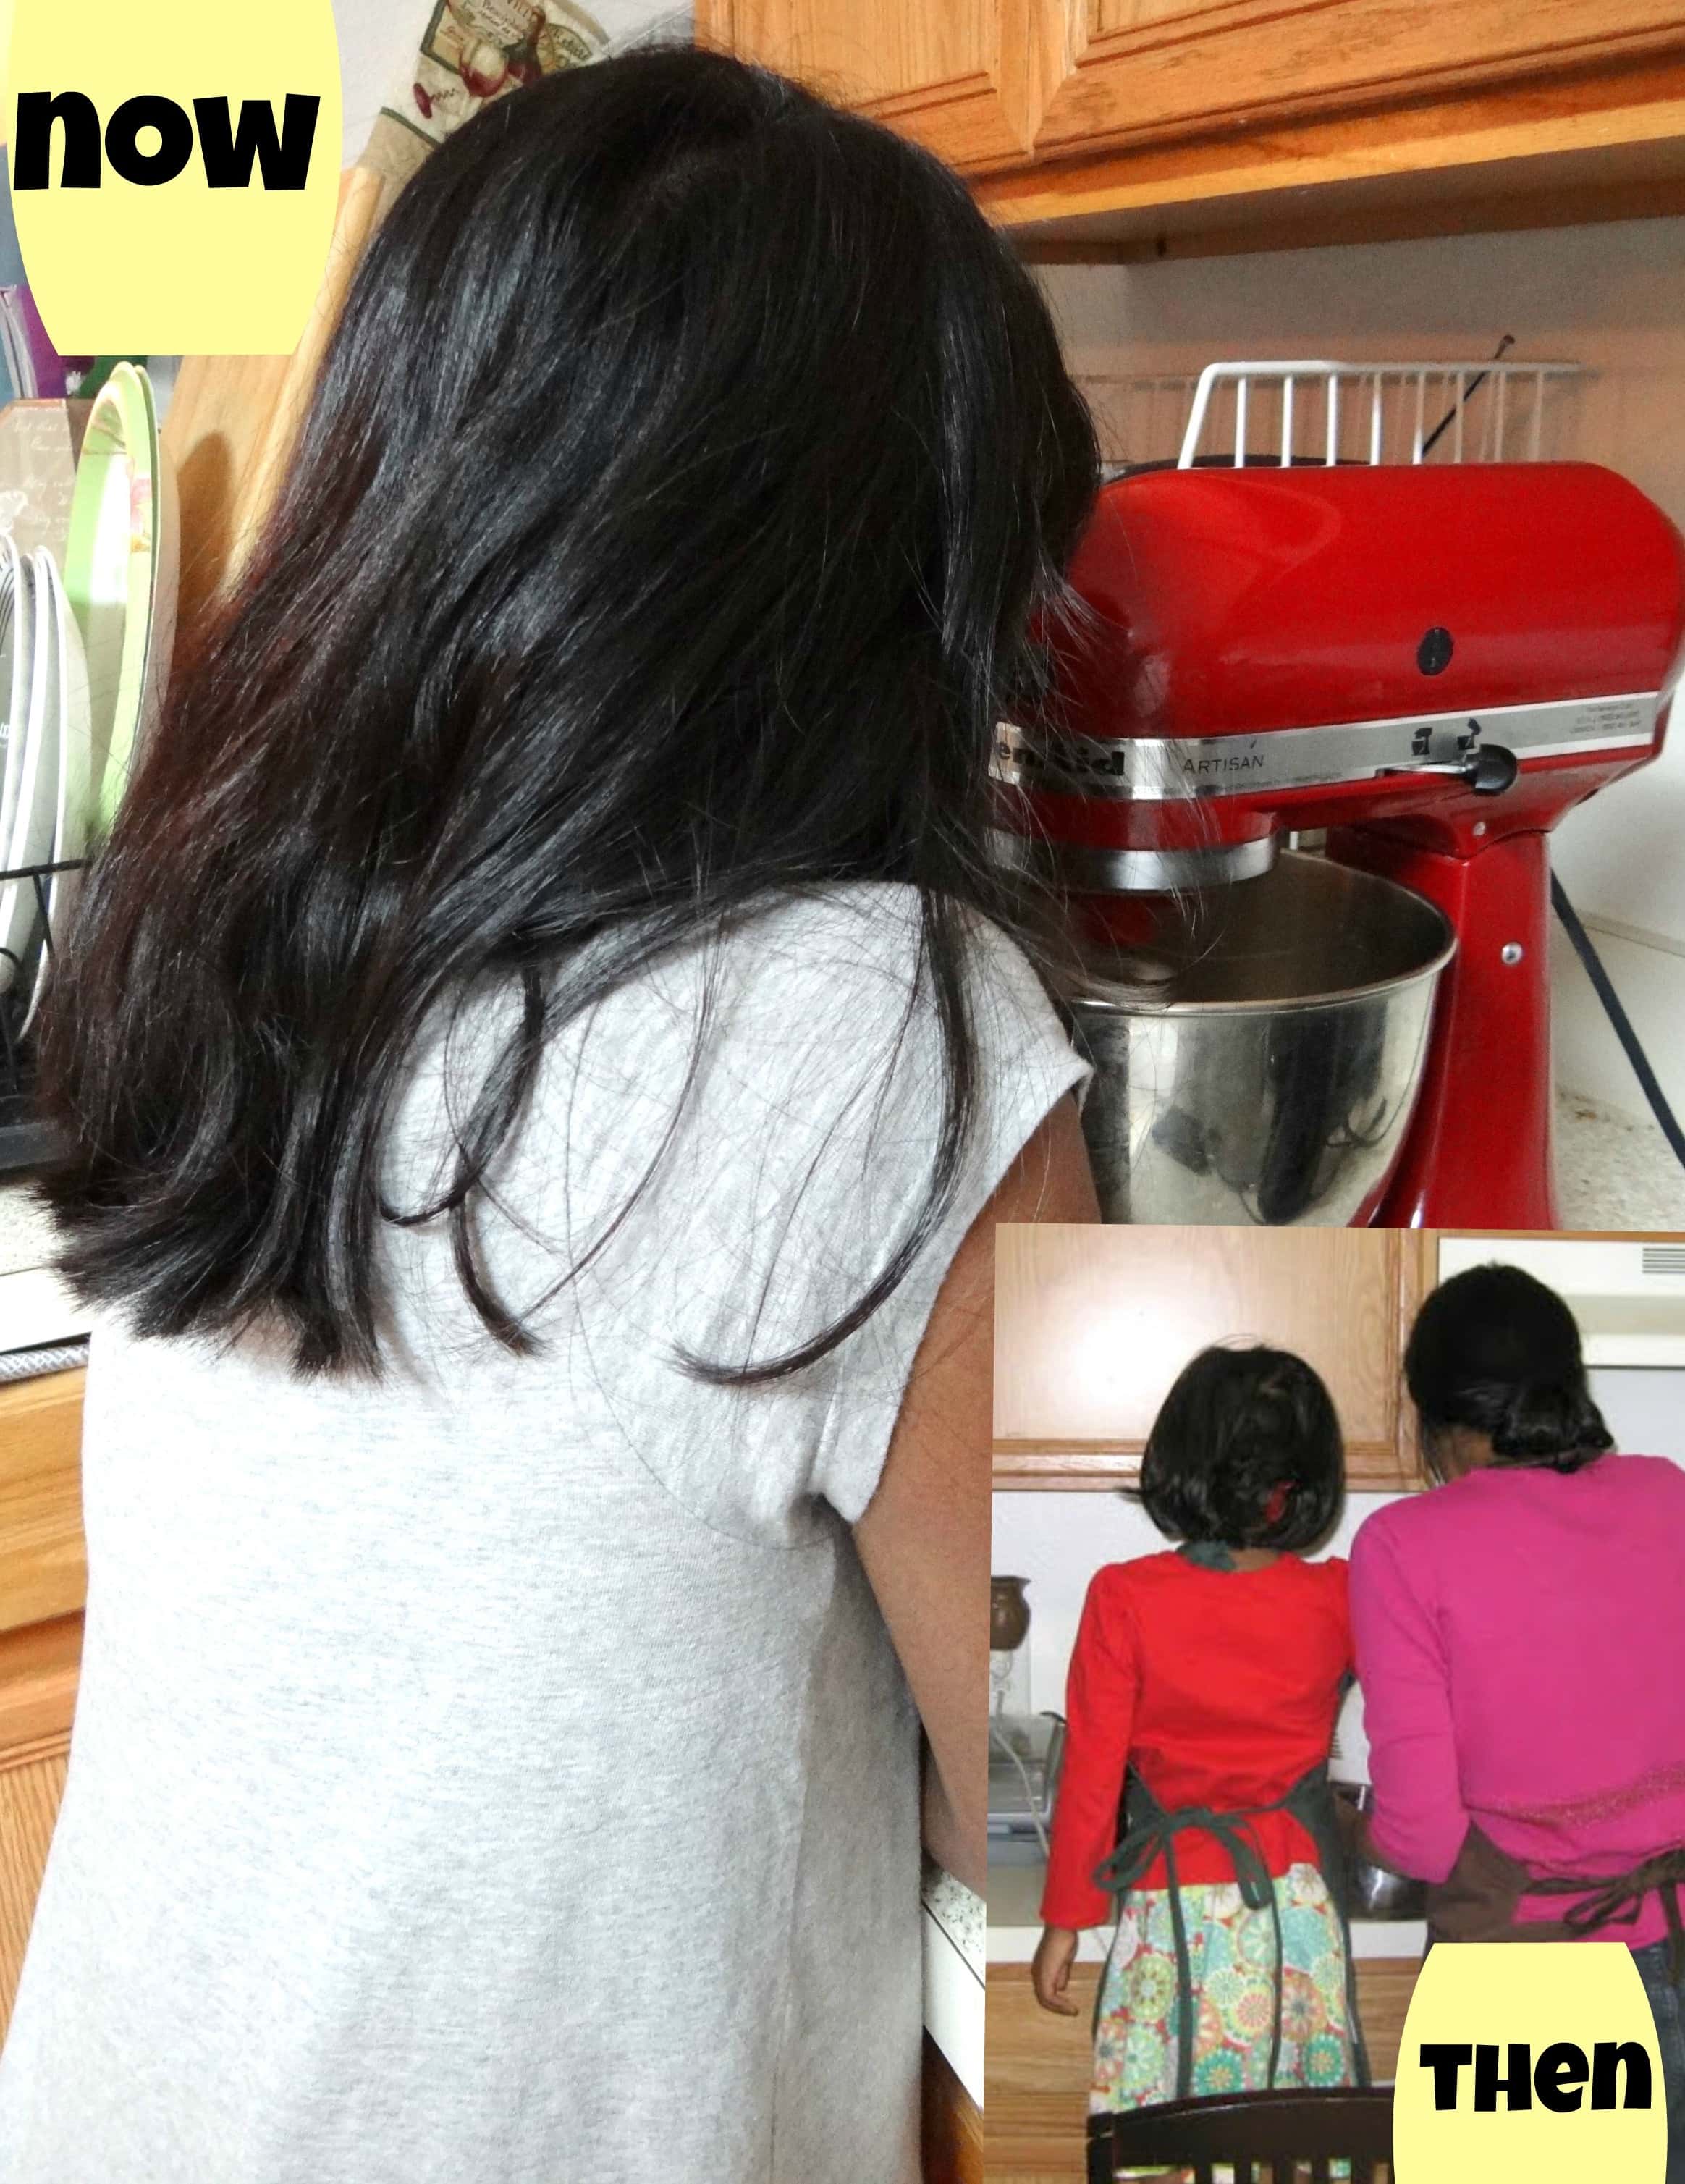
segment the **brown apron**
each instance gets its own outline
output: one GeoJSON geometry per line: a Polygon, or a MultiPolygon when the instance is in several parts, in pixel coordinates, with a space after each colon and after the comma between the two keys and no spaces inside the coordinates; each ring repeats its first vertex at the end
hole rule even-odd
{"type": "Polygon", "coordinates": [[[1652,1892],[1660,1895],[1667,1924],[1672,1976],[1685,1974],[1685,1931],[1679,1897],[1685,1883],[1685,1844],[1664,1852],[1617,1875],[1533,1878],[1525,1865],[1503,1851],[1471,1823],[1451,1874],[1443,1883],[1429,1885],[1426,1892],[1428,1932],[1432,1942],[1549,1942],[1585,1940],[1595,1935],[1618,1940],[1605,1930],[1634,1923],[1652,1892]],[[1576,1897],[1560,1919],[1521,1919],[1517,1915],[1524,1897],[1576,1897]]]}

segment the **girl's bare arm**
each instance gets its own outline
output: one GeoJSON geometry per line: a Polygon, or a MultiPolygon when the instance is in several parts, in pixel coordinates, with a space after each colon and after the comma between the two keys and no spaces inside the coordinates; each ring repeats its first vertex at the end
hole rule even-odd
{"type": "Polygon", "coordinates": [[[945,1868],[981,1892],[986,1852],[988,1692],[987,1639],[990,1550],[994,1231],[1002,1223],[1095,1223],[1099,1215],[1074,1097],[1064,1099],[1030,1140],[956,1253],[921,1341],[877,1491],[854,1530],[859,1551],[901,1658],[928,1741],[925,1802],[925,1842],[945,1868]]]}

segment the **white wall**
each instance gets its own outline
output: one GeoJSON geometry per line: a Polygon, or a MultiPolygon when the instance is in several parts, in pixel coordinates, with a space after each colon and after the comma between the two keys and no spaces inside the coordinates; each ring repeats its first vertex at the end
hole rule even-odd
{"type": "Polygon", "coordinates": [[[1589,1373],[1592,1390],[1619,1448],[1629,1453],[1666,1456],[1685,1465],[1685,1372],[1654,1369],[1601,1368],[1589,1373]]]}
{"type": "MultiPolygon", "coordinates": [[[[1065,1675],[1087,1583],[1103,1564],[1160,1551],[1166,1544],[1138,1507],[1110,1492],[1012,1492],[995,1495],[992,1568],[996,1573],[1029,1578],[1031,1702],[1037,1709],[1062,1709],[1065,1675]]],[[[1593,1390],[1620,1447],[1631,1452],[1668,1456],[1685,1464],[1685,1371],[1599,1369],[1590,1375],[1593,1390]]],[[[1348,1553],[1358,1524],[1395,1496],[1366,1493],[1349,1496],[1339,1529],[1321,1553],[1348,1553]]]]}
{"type": "MultiPolygon", "coordinates": [[[[1685,526],[1685,218],[1521,234],[1460,237],[1124,267],[1048,269],[1043,276],[1078,372],[1190,371],[1214,358],[1324,355],[1376,359],[1488,355],[1505,332],[1515,336],[1515,357],[1581,361],[1597,374],[1560,407],[1554,453],[1604,462],[1629,476],[1685,526]]],[[[1557,837],[1557,868],[1600,947],[1671,1098],[1685,1105],[1685,722],[1657,765],[1568,816],[1557,837]]],[[[1577,964],[1564,947],[1555,966],[1558,1078],[1565,1086],[1638,1116],[1648,1110],[1577,964]]]]}
{"type": "Polygon", "coordinates": [[[432,0],[334,0],[334,14],[340,50],[343,116],[343,166],[354,164],[364,148],[379,110],[401,85],[403,70],[414,60],[433,12],[432,0]]]}

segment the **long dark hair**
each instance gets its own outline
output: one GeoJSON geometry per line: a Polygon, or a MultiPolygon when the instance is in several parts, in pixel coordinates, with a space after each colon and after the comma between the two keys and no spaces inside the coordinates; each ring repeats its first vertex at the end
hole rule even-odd
{"type": "Polygon", "coordinates": [[[1148,1516],[1165,1536],[1193,1543],[1296,1552],[1314,1546],[1334,1527],[1343,1502],[1343,1441],[1335,1406],[1320,1374],[1294,1353],[1262,1345],[1210,1346],[1195,1356],[1179,1374],[1157,1413],[1145,1446],[1138,1491],[1148,1516]]]}
{"type": "Polygon", "coordinates": [[[1590,1392],[1577,1323],[1565,1300],[1537,1279],[1513,1266],[1490,1264],[1466,1269],[1435,1289],[1418,1312],[1405,1351],[1404,1377],[1421,1424],[1424,1453],[1436,1477],[1446,1476],[1438,1450],[1448,1430],[1461,1426],[1489,1438],[1495,1462],[1572,1473],[1614,1446],[1613,1436],[1590,1392]]]}
{"type": "Polygon", "coordinates": [[[977,913],[1012,927],[1020,900],[987,855],[989,756],[996,720],[1043,672],[1027,629],[1063,598],[1063,570],[1096,489],[1093,434],[1032,281],[947,170],[916,148],[774,76],[715,54],[669,48],[560,75],[490,106],[431,156],[399,198],[358,271],[275,510],[236,596],[188,660],[86,890],[43,1038],[46,1100],[71,1150],[47,1189],[68,1240],[60,1264],[84,1298],[122,1309],[140,1334],[235,1334],[262,1317],[285,1330],[298,1370],[380,1368],[375,1264],[381,1134],[424,1022],[489,972],[520,980],[525,1011],[460,1124],[450,1187],[418,1218],[449,1218],[459,1278],[487,1329],[513,1351],[531,1338],[492,1289],[475,1245],[470,1206],[523,1112],[548,1039],[609,991],[770,894],[860,879],[909,883],[922,901],[920,977],[948,1056],[930,1190],[865,1295],[797,1351],[718,1369],[741,1380],[797,1369],[843,1340],[891,1293],[953,1196],[976,1105],[976,1052],[963,988],[967,931],[977,913]]]}

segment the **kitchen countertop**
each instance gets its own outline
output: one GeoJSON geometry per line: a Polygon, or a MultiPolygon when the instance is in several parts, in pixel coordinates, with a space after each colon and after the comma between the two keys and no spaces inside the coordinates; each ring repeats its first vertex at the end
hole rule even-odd
{"type": "MultiPolygon", "coordinates": [[[[1037,1863],[990,1864],[987,1877],[987,1958],[990,1964],[1021,1964],[1030,1962],[1041,1934],[1038,1907],[1045,1877],[1045,1864],[1037,1863]]],[[[1426,1946],[1426,1926],[1419,1920],[1354,1920],[1351,1930],[1354,1957],[1367,1958],[1420,1958],[1426,1946]]],[[[1079,1961],[1104,1961],[1111,1941],[1111,1929],[1085,1930],[1079,1941],[1079,1961]]]]}
{"type": "Polygon", "coordinates": [[[922,1888],[925,2025],[974,2102],[982,2107],[985,2030],[985,1907],[982,1898],[928,1858],[925,1859],[922,1888]]]}

